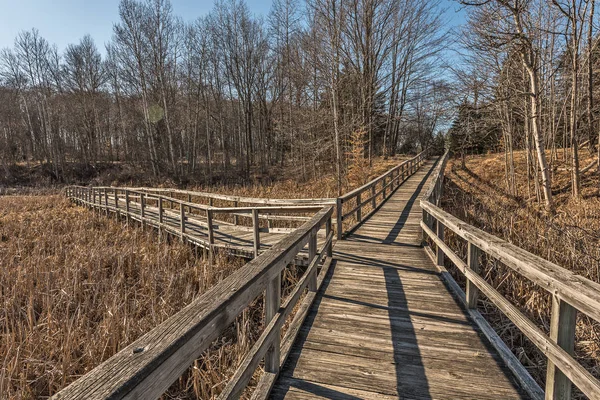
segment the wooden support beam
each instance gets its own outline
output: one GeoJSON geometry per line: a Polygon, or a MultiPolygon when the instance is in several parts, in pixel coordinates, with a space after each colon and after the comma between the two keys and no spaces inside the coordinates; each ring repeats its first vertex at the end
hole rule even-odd
{"type": "Polygon", "coordinates": [[[341,240],[342,239],[343,231],[343,223],[342,218],[343,212],[342,208],[343,206],[342,199],[337,197],[336,202],[336,220],[337,224],[336,228],[337,232],[337,240],[341,240]]]}
{"type": "Polygon", "coordinates": [[[253,243],[254,257],[258,257],[260,248],[260,233],[259,218],[258,209],[253,209],[252,211],[253,233],[253,243]]]}
{"type": "MultiPolygon", "coordinates": [[[[480,251],[478,247],[469,242],[468,245],[467,265],[470,269],[476,273],[479,273],[480,268],[479,263],[479,257],[480,251]]],[[[469,279],[467,279],[466,288],[466,293],[467,307],[471,309],[477,309],[477,303],[479,290],[477,288],[469,279]]]]}
{"type": "MultiPolygon", "coordinates": [[[[235,214],[233,216],[233,221],[234,225],[238,225],[239,221],[238,220],[238,216],[239,215],[235,214]]],[[[238,207],[238,201],[234,201],[234,207],[238,207]]]]}
{"type": "Polygon", "coordinates": [[[145,225],[145,195],[144,193],[140,193],[140,213],[142,230],[144,229],[145,225]]]}
{"type": "Polygon", "coordinates": [[[118,220],[120,215],[119,209],[119,205],[118,190],[116,187],[114,190],[114,196],[115,214],[115,219],[118,220]]]}
{"type": "MultiPolygon", "coordinates": [[[[553,341],[570,355],[574,354],[575,333],[577,310],[554,295],[552,297],[552,309],[550,331],[550,337],[553,341]]],[[[546,400],[570,400],[571,396],[572,382],[548,359],[547,370],[545,396],[546,400]]]]}
{"type": "Polygon", "coordinates": [[[372,206],[373,209],[375,209],[377,204],[376,199],[376,184],[373,184],[371,188],[372,206]]]}
{"type": "Polygon", "coordinates": [[[125,192],[125,200],[126,206],[125,204],[126,214],[126,218],[127,224],[129,227],[130,221],[130,203],[129,190],[126,189],[125,192]]]}
{"type": "Polygon", "coordinates": [[[208,237],[209,244],[211,247],[211,252],[212,250],[212,245],[214,245],[214,237],[213,216],[213,212],[210,208],[209,210],[208,208],[207,213],[208,237]]]}
{"type": "MultiPolygon", "coordinates": [[[[330,218],[328,218],[326,222],[326,238],[328,238],[332,230],[332,219],[330,218]]],[[[327,257],[332,257],[332,249],[333,243],[330,243],[327,247],[326,251],[327,257]]]]}
{"type": "MultiPolygon", "coordinates": [[[[164,212],[163,207],[163,200],[161,196],[157,196],[158,214],[159,225],[158,229],[159,235],[159,240],[162,240],[163,234],[163,227],[162,229],[163,223],[163,216],[164,212]]],[[[169,235],[165,235],[166,238],[169,235]]]]}
{"type": "MultiPolygon", "coordinates": [[[[440,247],[441,246],[436,246],[436,257],[437,263],[436,261],[437,266],[442,267],[444,266],[444,253],[440,247]]],[[[436,220],[436,232],[439,239],[443,241],[444,239],[444,225],[438,220],[436,220]]]]}
{"type": "MultiPolygon", "coordinates": [[[[265,326],[269,325],[278,312],[281,304],[281,274],[279,271],[272,280],[271,279],[266,288],[265,299],[265,326]]],[[[271,373],[278,373],[280,365],[280,333],[277,333],[274,337],[265,356],[265,371],[271,373]]]]}
{"type": "MultiPolygon", "coordinates": [[[[315,257],[317,252],[317,230],[312,230],[309,236],[308,261],[309,266],[315,257]]],[[[317,268],[311,274],[308,281],[308,287],[309,291],[315,292],[317,289],[317,268]]]]}
{"type": "Polygon", "coordinates": [[[362,214],[361,199],[361,195],[359,192],[356,197],[356,208],[357,206],[356,214],[357,222],[361,222],[362,220],[362,214]]]}
{"type": "Polygon", "coordinates": [[[108,205],[108,192],[106,188],[104,190],[104,202],[106,215],[108,216],[109,212],[108,205]]]}
{"type": "Polygon", "coordinates": [[[183,203],[180,203],[180,224],[181,240],[185,242],[185,207],[183,203]]]}

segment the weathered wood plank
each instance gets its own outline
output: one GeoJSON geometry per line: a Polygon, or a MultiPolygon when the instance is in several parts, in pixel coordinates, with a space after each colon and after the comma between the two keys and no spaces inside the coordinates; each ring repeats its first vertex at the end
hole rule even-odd
{"type": "Polygon", "coordinates": [[[427,173],[434,163],[429,163],[406,181],[390,198],[355,231],[344,240],[336,243],[333,254],[336,262],[328,280],[320,291],[298,339],[272,391],[272,398],[353,398],[351,392],[361,398],[464,398],[481,399],[526,397],[515,385],[513,378],[470,319],[466,311],[454,300],[441,280],[441,274],[425,253],[419,239],[421,214],[417,199],[427,180],[427,173]]]}

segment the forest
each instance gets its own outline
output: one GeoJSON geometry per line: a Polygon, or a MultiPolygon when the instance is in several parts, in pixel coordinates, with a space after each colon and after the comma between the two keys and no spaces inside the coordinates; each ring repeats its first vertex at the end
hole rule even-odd
{"type": "Polygon", "coordinates": [[[120,20],[114,24],[112,39],[102,53],[90,35],[62,50],[49,43],[37,29],[23,31],[15,38],[14,47],[2,50],[0,57],[0,162],[8,176],[14,164],[41,165],[55,183],[72,180],[72,170],[85,171],[104,163],[126,163],[143,169],[153,176],[168,176],[181,183],[196,175],[206,182],[220,179],[247,179],[253,171],[261,172],[273,166],[291,166],[302,179],[310,178],[321,165],[336,171],[340,187],[351,146],[362,146],[365,159],[429,146],[448,116],[450,86],[439,74],[442,63],[440,56],[448,38],[438,1],[343,1],[313,0],[303,5],[291,0],[275,0],[268,16],[254,16],[242,0],[218,0],[209,14],[187,24],[174,14],[169,0],[122,0],[119,6],[120,20]]]}
{"type": "Polygon", "coordinates": [[[597,185],[600,191],[600,154],[598,117],[600,113],[598,80],[600,71],[600,58],[598,28],[598,17],[593,0],[571,1],[498,1],[460,1],[468,11],[466,24],[460,41],[465,53],[466,68],[457,74],[457,83],[464,91],[449,131],[450,146],[460,155],[464,167],[464,155],[489,151],[505,153],[505,183],[510,194],[517,196],[516,173],[527,174],[527,192],[519,195],[536,199],[551,211],[554,207],[552,188],[552,175],[559,168],[565,168],[571,173],[570,192],[575,199],[581,197],[581,173],[597,170],[597,185]],[[527,155],[526,171],[515,171],[514,150],[525,150],[527,155]],[[580,164],[581,151],[596,159],[585,165],[580,164]],[[566,149],[561,157],[557,149],[566,149]]]}

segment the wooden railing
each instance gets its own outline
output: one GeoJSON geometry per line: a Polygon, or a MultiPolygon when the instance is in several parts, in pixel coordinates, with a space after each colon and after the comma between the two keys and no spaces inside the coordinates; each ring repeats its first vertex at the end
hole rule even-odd
{"type": "Polygon", "coordinates": [[[570,399],[572,383],[588,397],[594,399],[600,398],[600,381],[573,358],[575,338],[576,315],[578,311],[600,322],[600,285],[468,224],[451,215],[438,207],[443,188],[443,170],[449,154],[445,154],[434,176],[434,180],[421,202],[424,220],[420,223],[424,233],[436,246],[435,261],[453,288],[459,295],[470,314],[490,339],[524,388],[534,399],[570,399]],[[550,336],[546,334],[505,298],[479,274],[479,259],[481,252],[499,261],[523,277],[549,292],[552,297],[550,336]],[[476,309],[479,292],[484,295],[548,358],[545,394],[498,337],[476,309]],[[468,243],[466,262],[449,247],[444,240],[444,230],[449,230],[468,243]],[[466,276],[466,293],[462,290],[444,269],[445,256],[466,276]]]}
{"type": "Polygon", "coordinates": [[[333,209],[330,205],[321,209],[299,228],[285,237],[271,248],[249,262],[238,271],[202,295],[192,303],[54,396],[55,399],[81,399],[128,398],[146,399],[159,398],[168,388],[236,318],[246,308],[258,297],[264,293],[265,303],[265,329],[221,395],[221,399],[237,398],[251,378],[261,359],[265,360],[265,372],[254,394],[255,398],[263,398],[267,396],[281,365],[285,359],[331,262],[333,232],[331,228],[333,209]],[[302,277],[286,300],[281,304],[281,276],[284,269],[307,244],[309,255],[309,265],[302,277]],[[306,289],[308,289],[283,340],[280,340],[282,328],[286,319],[296,307],[306,289]],[[317,250],[317,232],[323,228],[327,231],[326,242],[317,250]]]}
{"type": "Polygon", "coordinates": [[[337,240],[342,239],[343,235],[352,231],[380,207],[394,192],[399,186],[418,170],[423,163],[427,160],[429,152],[427,148],[414,157],[405,161],[362,186],[354,190],[335,199],[336,203],[336,218],[337,240]],[[342,222],[352,216],[355,216],[355,223],[345,230],[342,222]],[[344,204],[351,204],[354,206],[349,211],[343,211],[344,204]],[[371,209],[367,215],[362,212],[365,207],[369,207],[371,209]]]}
{"type": "MultiPolygon", "coordinates": [[[[143,209],[144,201],[165,204],[174,209],[174,204],[191,212],[196,209],[203,217],[208,229],[212,231],[212,224],[208,224],[209,214],[228,213],[232,215],[232,222],[212,218],[212,221],[221,224],[239,225],[240,217],[250,216],[253,210],[259,210],[258,219],[267,221],[268,228],[272,229],[272,222],[281,220],[288,221],[305,221],[308,217],[277,215],[287,212],[301,212],[303,206],[311,208],[335,204],[335,218],[333,223],[336,227],[336,237],[339,241],[346,234],[351,232],[382,205],[400,185],[417,171],[427,159],[429,155],[429,149],[425,149],[415,156],[403,162],[362,186],[336,198],[290,199],[271,199],[226,195],[214,193],[165,188],[156,188],[140,187],[136,188],[88,187],[74,186],[67,188],[67,196],[83,204],[103,207],[107,211],[113,211],[120,204],[118,198],[128,203],[131,198],[141,199],[143,209]],[[212,207],[215,200],[229,202],[232,207],[212,207]],[[204,198],[207,204],[197,203],[198,198],[204,198]],[[349,226],[344,227],[344,221],[351,221],[349,226]],[[180,199],[175,196],[183,196],[185,200],[180,199]],[[261,208],[255,204],[266,205],[261,208]],[[369,207],[368,213],[364,212],[369,207]]],[[[143,215],[131,216],[146,223],[152,223],[144,219],[143,215]]],[[[259,229],[258,224],[254,223],[254,228],[259,229]]],[[[201,242],[202,247],[210,244],[201,242]]]]}
{"type": "MultiPolygon", "coordinates": [[[[157,228],[160,234],[166,233],[171,234],[189,242],[212,251],[216,247],[215,242],[215,230],[221,225],[234,225],[239,230],[247,229],[253,231],[253,255],[257,256],[261,246],[259,233],[273,231],[289,233],[294,229],[263,227],[259,226],[261,219],[286,221],[297,226],[302,222],[308,221],[311,217],[297,214],[312,214],[321,209],[323,205],[265,206],[220,208],[194,203],[171,197],[126,188],[110,187],[89,187],[71,186],[66,188],[66,196],[81,205],[97,209],[108,213],[114,213],[117,218],[125,218],[128,223],[132,220],[142,223],[142,227],[149,226],[157,228]],[[215,217],[220,214],[233,214],[233,223],[222,221],[215,217]],[[189,234],[190,228],[205,230],[206,234],[204,238],[196,234],[189,234]],[[247,217],[251,222],[251,226],[246,226],[240,217],[247,217]],[[165,222],[166,218],[170,220],[170,224],[165,222]]],[[[223,245],[222,247],[232,248],[235,246],[223,245]]]]}

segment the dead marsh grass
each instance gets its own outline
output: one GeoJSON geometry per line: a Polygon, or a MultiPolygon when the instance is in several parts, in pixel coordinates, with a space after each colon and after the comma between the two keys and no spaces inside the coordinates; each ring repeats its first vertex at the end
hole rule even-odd
{"type": "MultiPolygon", "coordinates": [[[[192,301],[199,295],[242,265],[242,261],[219,258],[212,266],[194,255],[191,248],[176,241],[160,244],[154,233],[134,227],[126,228],[123,224],[71,204],[62,196],[0,196],[0,284],[2,303],[0,318],[0,353],[2,357],[2,369],[0,373],[0,398],[28,399],[51,395],[97,365],[192,301]]],[[[228,375],[232,374],[240,358],[258,336],[252,326],[260,319],[261,309],[252,306],[173,388],[171,397],[209,398],[220,391],[228,375]]]]}

